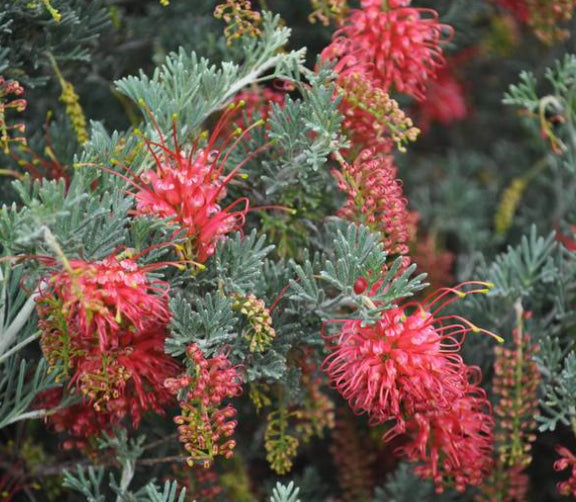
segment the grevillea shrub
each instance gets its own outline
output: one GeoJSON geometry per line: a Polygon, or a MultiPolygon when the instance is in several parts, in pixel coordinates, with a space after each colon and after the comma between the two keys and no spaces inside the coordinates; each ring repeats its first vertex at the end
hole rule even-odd
{"type": "Polygon", "coordinates": [[[576,234],[576,55],[572,54],[575,0],[139,0],[10,0],[0,4],[0,501],[281,502],[555,502],[576,498],[576,234]]]}

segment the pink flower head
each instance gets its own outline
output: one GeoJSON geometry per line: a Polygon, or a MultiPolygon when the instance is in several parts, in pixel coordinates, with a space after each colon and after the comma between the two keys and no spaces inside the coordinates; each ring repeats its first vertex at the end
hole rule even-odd
{"type": "MultiPolygon", "coordinates": [[[[274,88],[266,87],[256,87],[245,90],[236,95],[234,102],[240,105],[242,103],[244,107],[243,113],[249,122],[253,121],[256,115],[261,119],[267,122],[273,106],[275,104],[281,107],[284,105],[285,98],[288,92],[293,89],[293,84],[287,82],[280,82],[274,88]]],[[[245,127],[244,120],[237,122],[241,127],[245,127]]],[[[242,112],[241,108],[237,109],[242,112]]]]}
{"type": "Polygon", "coordinates": [[[408,7],[412,0],[361,0],[361,8],[376,8],[381,9],[384,7],[391,9],[403,7],[408,7]]]}
{"type": "Polygon", "coordinates": [[[380,318],[372,325],[365,325],[359,320],[344,320],[338,335],[328,337],[329,347],[332,352],[323,363],[323,368],[335,387],[357,413],[367,413],[372,423],[377,424],[396,419],[399,431],[404,423],[404,413],[414,407],[414,403],[426,402],[435,407],[446,407],[453,400],[461,396],[465,390],[462,381],[462,360],[454,351],[454,340],[435,325],[435,320],[429,312],[421,310],[408,315],[403,307],[396,307],[382,313],[380,318]]]}
{"type": "Polygon", "coordinates": [[[416,413],[407,425],[407,433],[410,438],[408,443],[397,451],[412,462],[422,462],[416,468],[416,472],[423,477],[432,479],[436,485],[437,491],[441,492],[445,486],[452,486],[459,491],[464,491],[467,485],[477,486],[483,482],[490,470],[492,463],[493,435],[493,420],[490,413],[490,406],[483,390],[476,386],[471,386],[466,393],[455,399],[450,406],[435,409],[429,407],[422,413],[416,413]]]}
{"type": "MultiPolygon", "coordinates": [[[[70,260],[68,269],[53,273],[48,280],[49,285],[41,294],[37,301],[41,327],[44,332],[45,341],[61,335],[57,329],[54,333],[55,307],[60,308],[65,320],[65,326],[70,336],[70,342],[78,351],[90,350],[97,345],[102,351],[120,346],[143,333],[158,330],[167,324],[169,317],[167,302],[168,284],[161,281],[149,280],[144,270],[140,268],[136,262],[129,259],[120,260],[113,255],[101,261],[94,262],[79,260],[70,260]]],[[[51,355],[45,354],[49,360],[51,355]]]]}
{"type": "Polygon", "coordinates": [[[164,414],[164,406],[174,400],[164,385],[165,379],[172,377],[180,369],[175,361],[164,352],[164,342],[166,337],[165,333],[151,333],[147,339],[138,338],[128,345],[119,349],[102,353],[97,351],[92,355],[80,359],[70,384],[76,384],[97,411],[103,410],[122,419],[125,415],[131,415],[134,427],[138,427],[142,412],[150,409],[159,414],[164,414]]]}
{"type": "Polygon", "coordinates": [[[155,166],[140,175],[135,196],[137,202],[136,213],[141,216],[152,215],[161,218],[172,218],[171,222],[185,232],[188,240],[184,254],[186,259],[203,263],[214,253],[217,243],[227,234],[242,227],[247,210],[248,202],[244,197],[223,208],[220,203],[225,196],[227,186],[247,160],[238,165],[225,176],[224,171],[230,152],[222,156],[222,151],[214,148],[217,139],[227,123],[234,106],[223,116],[205,148],[200,148],[195,145],[188,154],[180,150],[174,134],[175,151],[171,150],[163,143],[159,144],[146,140],[147,145],[155,160],[155,166]],[[159,147],[162,153],[156,154],[153,147],[159,147]]]}
{"type": "MultiPolygon", "coordinates": [[[[462,339],[467,333],[485,331],[456,315],[438,315],[440,310],[460,297],[470,294],[486,292],[486,288],[464,291],[462,285],[456,288],[442,288],[421,303],[412,302],[383,311],[373,325],[364,324],[359,320],[333,321],[342,323],[340,332],[325,336],[330,353],[323,363],[323,368],[333,385],[357,414],[366,413],[373,425],[391,421],[392,426],[383,438],[385,442],[401,434],[407,434],[411,441],[398,451],[407,458],[421,462],[420,474],[433,479],[440,491],[445,484],[451,484],[460,490],[467,484],[478,484],[490,466],[492,446],[492,420],[489,413],[490,408],[484,393],[477,385],[480,378],[480,370],[465,365],[458,353],[462,339]]],[[[486,285],[483,283],[469,283],[469,285],[486,285]]]]}
{"type": "Polygon", "coordinates": [[[151,281],[135,261],[111,256],[102,261],[92,262],[73,260],[67,263],[66,269],[52,274],[37,301],[40,327],[42,331],[41,346],[52,371],[59,369],[58,379],[70,375],[69,387],[77,389],[94,410],[114,419],[115,424],[127,415],[131,415],[134,426],[138,425],[142,412],[151,409],[159,413],[171,398],[163,385],[164,380],[177,372],[179,365],[163,351],[170,314],[167,300],[168,284],[161,281],[151,281]]]}
{"type": "Polygon", "coordinates": [[[451,28],[440,23],[436,11],[429,9],[421,9],[406,7],[407,1],[391,1],[384,10],[381,2],[374,0],[363,1],[363,8],[350,10],[342,28],[335,33],[332,42],[321,54],[322,59],[337,60],[336,71],[343,76],[353,73],[360,73],[365,75],[386,91],[393,89],[399,92],[411,95],[420,100],[424,99],[427,80],[435,78],[437,72],[444,64],[441,46],[446,34],[451,32],[451,28]]]}
{"type": "Polygon", "coordinates": [[[569,496],[576,497],[576,455],[566,448],[562,446],[557,446],[556,449],[561,458],[554,463],[554,469],[557,471],[563,471],[567,470],[571,473],[569,479],[558,483],[557,486],[559,493],[564,496],[569,496]]]}

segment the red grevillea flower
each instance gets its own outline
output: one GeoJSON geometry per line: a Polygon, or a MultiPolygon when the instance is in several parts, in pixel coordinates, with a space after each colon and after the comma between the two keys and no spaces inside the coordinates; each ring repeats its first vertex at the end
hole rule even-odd
{"type": "MultiPolygon", "coordinates": [[[[46,423],[58,433],[70,436],[61,444],[65,450],[78,449],[87,450],[90,445],[90,441],[102,432],[111,432],[113,427],[118,424],[117,418],[103,412],[98,412],[89,403],[79,403],[59,410],[46,418],[46,423]]],[[[36,399],[37,408],[54,409],[60,405],[63,397],[63,387],[50,389],[40,394],[36,399]]]]}
{"type": "Polygon", "coordinates": [[[384,6],[391,9],[403,7],[408,7],[411,3],[412,0],[361,0],[361,6],[364,8],[377,8],[382,9],[384,6]]]}
{"type": "Polygon", "coordinates": [[[94,409],[115,417],[120,420],[129,413],[136,427],[144,410],[152,409],[160,413],[171,397],[163,385],[164,380],[177,372],[178,366],[163,350],[169,318],[167,296],[168,284],[157,280],[150,280],[143,269],[135,261],[112,256],[98,262],[76,260],[68,261],[64,270],[55,272],[49,278],[37,301],[42,349],[52,371],[57,371],[59,380],[71,374],[69,386],[77,388],[94,409]]]}
{"type": "Polygon", "coordinates": [[[332,352],[323,363],[323,368],[333,384],[355,412],[368,414],[372,423],[376,425],[396,418],[398,431],[403,432],[405,411],[413,409],[416,403],[427,402],[435,407],[445,407],[465,393],[462,370],[463,362],[455,352],[453,334],[434,326],[436,321],[431,314],[423,310],[407,315],[404,308],[396,307],[382,313],[380,318],[372,325],[365,325],[359,320],[345,320],[338,334],[328,338],[332,352]]]}
{"type": "Polygon", "coordinates": [[[530,14],[529,8],[525,0],[496,0],[499,5],[513,13],[519,20],[523,22],[527,22],[530,14]]]}
{"type": "Polygon", "coordinates": [[[208,360],[197,345],[193,344],[187,348],[187,355],[192,365],[192,374],[186,373],[176,378],[170,378],[165,381],[165,387],[172,393],[181,395],[181,414],[173,419],[178,426],[179,438],[189,455],[187,462],[191,466],[199,463],[206,468],[211,466],[215,457],[219,455],[230,458],[237,443],[230,438],[234,432],[237,422],[231,419],[237,414],[235,408],[229,404],[222,407],[223,399],[237,397],[242,391],[241,380],[236,368],[229,361],[226,354],[222,353],[208,360]]]}
{"type": "Polygon", "coordinates": [[[558,490],[561,495],[576,497],[576,455],[566,448],[560,445],[555,448],[561,458],[554,463],[554,470],[559,471],[570,470],[570,476],[568,480],[560,482],[557,485],[558,490]]]}
{"type": "Polygon", "coordinates": [[[347,201],[338,213],[343,218],[365,224],[371,229],[382,234],[385,250],[391,255],[404,255],[408,253],[408,242],[413,239],[416,229],[417,213],[409,212],[407,206],[407,201],[404,195],[401,182],[397,178],[397,170],[393,163],[393,156],[377,156],[375,150],[362,150],[352,164],[342,163],[342,172],[334,170],[333,174],[337,178],[339,188],[347,193],[347,201]]]}
{"type": "Polygon", "coordinates": [[[469,112],[466,100],[464,88],[462,84],[455,74],[453,66],[449,64],[439,70],[435,80],[430,80],[427,85],[425,99],[418,103],[419,119],[419,125],[423,131],[427,131],[431,123],[437,122],[443,125],[448,125],[454,122],[462,120],[467,117],[469,112]]]}
{"type": "Polygon", "coordinates": [[[146,333],[119,349],[102,352],[97,351],[80,359],[74,376],[70,383],[76,385],[97,411],[104,410],[120,419],[128,414],[132,416],[134,426],[138,425],[143,411],[150,409],[159,414],[163,414],[165,405],[172,401],[171,395],[164,387],[165,379],[173,376],[178,370],[178,366],[174,360],[165,354],[164,347],[167,331],[153,333],[146,333]]]}
{"type": "Polygon", "coordinates": [[[399,1],[391,2],[383,8],[383,2],[373,0],[363,1],[363,8],[350,10],[342,27],[335,33],[331,44],[322,53],[320,57],[337,61],[336,70],[340,75],[359,73],[371,79],[386,92],[393,89],[399,92],[411,95],[418,99],[424,99],[426,82],[435,77],[438,70],[444,63],[441,46],[446,34],[450,34],[451,28],[440,23],[436,11],[429,9],[419,9],[404,6],[407,2],[399,1]]]}
{"type": "Polygon", "coordinates": [[[232,176],[221,178],[221,168],[218,164],[218,153],[199,150],[193,158],[174,152],[167,153],[164,160],[157,159],[156,167],[143,173],[140,178],[144,184],[136,194],[138,215],[152,215],[162,218],[170,218],[184,230],[190,239],[191,253],[187,253],[187,258],[203,263],[214,253],[217,242],[225,235],[241,227],[246,213],[246,200],[239,200],[224,208],[218,204],[225,194],[225,188],[232,176]],[[244,203],[244,208],[235,211],[234,207],[244,203]]]}
{"type": "MultiPolygon", "coordinates": [[[[59,335],[54,330],[54,302],[60,302],[67,329],[73,338],[72,342],[81,350],[90,349],[96,344],[101,350],[120,347],[126,338],[130,339],[144,332],[153,331],[166,325],[169,318],[167,302],[168,284],[161,281],[149,280],[144,269],[140,268],[136,262],[130,259],[119,260],[115,255],[102,260],[94,262],[80,260],[70,260],[66,269],[53,273],[48,279],[48,287],[43,290],[37,302],[44,338],[50,338],[50,334],[59,335]]],[[[51,359],[50,354],[46,354],[47,360],[51,359]]]]}
{"type": "Polygon", "coordinates": [[[488,403],[483,392],[477,385],[479,370],[466,366],[458,354],[462,338],[468,333],[484,331],[458,316],[438,316],[439,311],[458,297],[473,293],[487,292],[485,288],[462,292],[462,287],[454,289],[443,288],[422,303],[413,302],[384,311],[372,325],[365,325],[359,320],[334,321],[342,324],[338,333],[326,336],[330,353],[323,363],[323,368],[333,385],[357,414],[366,413],[373,425],[391,421],[392,427],[383,438],[386,442],[399,434],[407,434],[412,440],[399,452],[409,458],[423,463],[419,473],[434,479],[439,490],[449,482],[460,490],[466,484],[477,484],[486,473],[491,461],[492,427],[488,403]],[[477,455],[473,463],[468,457],[477,455]],[[440,307],[434,305],[442,300],[440,307]]]}
{"type": "Polygon", "coordinates": [[[214,253],[218,241],[227,234],[239,228],[243,225],[249,202],[245,198],[239,199],[224,208],[219,204],[225,196],[227,186],[248,159],[238,165],[225,176],[224,171],[230,152],[237,143],[232,144],[227,154],[222,155],[222,150],[215,150],[215,143],[226,126],[232,111],[236,109],[236,105],[232,105],[230,109],[226,112],[213,132],[205,148],[199,148],[195,145],[188,154],[181,152],[174,133],[175,151],[171,150],[165,145],[163,139],[160,144],[146,140],[147,145],[155,160],[155,166],[141,174],[139,178],[140,184],[133,182],[137,189],[135,195],[137,202],[136,213],[141,216],[150,215],[162,218],[171,218],[171,223],[176,225],[185,232],[188,240],[182,251],[185,259],[203,263],[214,253]],[[155,146],[162,151],[158,154],[154,151],[155,146]]]}
{"type": "Polygon", "coordinates": [[[420,463],[415,470],[417,474],[434,481],[437,491],[441,492],[444,486],[452,486],[458,491],[464,491],[467,485],[477,486],[482,483],[489,472],[492,464],[493,434],[493,420],[490,413],[490,406],[483,390],[476,386],[471,386],[466,394],[454,400],[449,407],[427,409],[422,413],[416,413],[407,425],[407,433],[411,440],[397,451],[411,461],[420,463]]]}

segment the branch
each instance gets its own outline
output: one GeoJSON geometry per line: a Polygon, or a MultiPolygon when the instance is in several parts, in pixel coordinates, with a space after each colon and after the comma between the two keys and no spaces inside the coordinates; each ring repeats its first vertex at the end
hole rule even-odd
{"type": "Polygon", "coordinates": [[[39,291],[35,291],[28,299],[15,318],[3,334],[0,340],[0,355],[2,355],[12,343],[20,331],[26,323],[34,310],[36,303],[36,299],[39,295],[39,291]]]}
{"type": "MultiPolygon", "coordinates": [[[[86,468],[95,464],[87,459],[78,459],[69,461],[54,465],[47,465],[41,464],[34,466],[19,466],[16,461],[10,461],[0,460],[0,469],[10,471],[22,476],[26,480],[60,475],[65,471],[74,470],[78,468],[86,468]]],[[[186,462],[188,457],[184,455],[177,455],[154,458],[136,459],[136,465],[149,467],[164,463],[179,462],[186,462]]],[[[112,458],[97,464],[98,467],[118,467],[118,462],[116,458],[112,458]]]]}
{"type": "Polygon", "coordinates": [[[7,352],[0,356],[0,364],[2,364],[8,357],[17,352],[24,347],[30,343],[34,341],[40,337],[41,333],[40,330],[16,345],[11,349],[7,351],[7,352]]]}
{"type": "Polygon", "coordinates": [[[19,421],[37,419],[45,418],[54,414],[67,407],[71,405],[68,403],[63,406],[61,405],[57,407],[49,409],[44,409],[29,411],[16,416],[11,419],[4,424],[4,427],[11,424],[19,421]]]}

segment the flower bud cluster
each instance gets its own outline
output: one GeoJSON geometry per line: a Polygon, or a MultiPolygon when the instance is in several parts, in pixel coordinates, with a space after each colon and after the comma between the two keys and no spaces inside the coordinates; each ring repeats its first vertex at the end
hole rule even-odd
{"type": "Polygon", "coordinates": [[[342,98],[340,108],[344,116],[343,128],[350,135],[353,145],[371,147],[383,153],[390,153],[395,144],[401,151],[405,151],[404,144],[415,141],[420,131],[399,107],[397,102],[388,95],[384,90],[375,86],[371,80],[364,78],[359,72],[340,77],[337,89],[339,94],[342,98]]]}
{"type": "Polygon", "coordinates": [[[190,466],[199,464],[206,468],[210,467],[217,456],[231,457],[236,444],[235,440],[231,439],[237,424],[234,419],[237,410],[231,405],[222,406],[223,399],[237,397],[241,392],[240,377],[224,353],[207,360],[198,345],[192,344],[187,348],[187,357],[191,365],[191,371],[175,378],[167,379],[164,384],[171,394],[179,395],[181,412],[174,420],[178,427],[179,439],[188,454],[187,462],[190,466]]]}
{"type": "Polygon", "coordinates": [[[23,135],[25,131],[25,125],[22,123],[9,124],[7,120],[7,114],[8,110],[13,110],[17,112],[23,112],[27,106],[27,101],[21,97],[24,92],[24,88],[15,80],[6,81],[5,78],[0,76],[0,146],[6,154],[9,152],[9,146],[10,142],[26,143],[26,139],[23,135]],[[16,136],[12,136],[12,131],[16,132],[16,136]]]}
{"type": "Polygon", "coordinates": [[[251,10],[252,8],[250,0],[227,0],[215,8],[214,15],[217,19],[222,19],[226,22],[227,26],[224,32],[228,44],[231,44],[234,40],[247,35],[251,37],[255,37],[259,36],[261,32],[258,26],[261,22],[261,13],[251,10]]]}
{"type": "Polygon", "coordinates": [[[339,24],[343,19],[348,7],[346,0],[311,0],[311,5],[314,10],[309,16],[308,20],[312,23],[320,22],[323,26],[329,26],[331,20],[335,20],[339,24]]]}
{"type": "Polygon", "coordinates": [[[249,343],[250,352],[263,352],[268,348],[276,336],[276,332],[272,325],[272,319],[269,311],[266,307],[263,301],[257,298],[252,293],[245,296],[235,295],[232,308],[245,317],[250,327],[244,334],[249,343]]]}
{"type": "Polygon", "coordinates": [[[397,170],[393,163],[393,156],[379,156],[372,150],[363,150],[352,164],[347,163],[342,166],[342,171],[333,171],[337,179],[339,188],[347,194],[347,199],[344,205],[340,210],[340,215],[344,218],[364,224],[374,231],[379,232],[383,235],[384,248],[391,255],[406,255],[409,251],[408,242],[412,240],[416,231],[417,214],[408,210],[401,182],[397,178],[397,170]]]}

